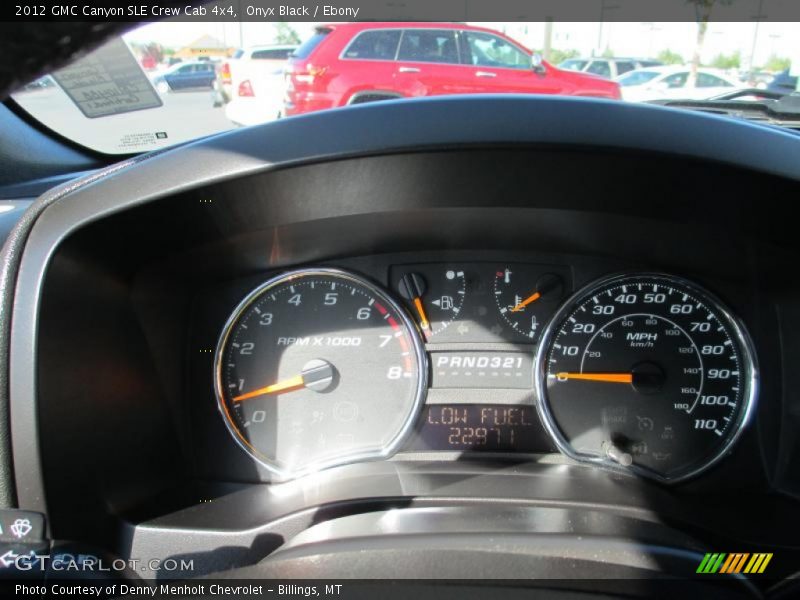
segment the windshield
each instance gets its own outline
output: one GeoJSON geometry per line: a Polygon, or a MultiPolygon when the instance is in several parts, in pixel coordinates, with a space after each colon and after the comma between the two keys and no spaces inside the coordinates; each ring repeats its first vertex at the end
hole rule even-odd
{"type": "Polygon", "coordinates": [[[676,99],[703,100],[738,89],[754,88],[785,95],[796,90],[800,47],[796,23],[769,22],[757,23],[725,22],[708,24],[701,37],[696,22],[462,22],[186,22],[164,21],[139,26],[65,68],[26,84],[11,97],[39,123],[77,144],[107,154],[137,154],[240,127],[371,102],[453,94],[541,94],[604,98],[616,101],[641,102],[676,99]]]}

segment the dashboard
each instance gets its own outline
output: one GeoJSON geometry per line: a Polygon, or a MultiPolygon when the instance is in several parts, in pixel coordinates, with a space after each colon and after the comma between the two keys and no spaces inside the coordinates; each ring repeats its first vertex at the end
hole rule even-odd
{"type": "Polygon", "coordinates": [[[535,572],[567,573],[542,556],[567,555],[620,576],[686,573],[703,553],[731,547],[774,552],[773,572],[787,577],[798,551],[794,527],[798,495],[797,393],[790,376],[799,351],[800,289],[791,274],[800,251],[783,203],[798,194],[797,137],[748,123],[661,108],[586,100],[507,97],[441,99],[362,106],[237,131],[124,164],[71,191],[40,200],[38,214],[11,266],[16,269],[9,390],[16,485],[21,506],[46,513],[53,538],[79,541],[121,556],[192,557],[200,572],[278,577],[312,558],[315,574],[399,576],[414,565],[420,577],[478,572],[503,578],[511,555],[535,572]],[[376,551],[366,563],[347,560],[350,540],[376,551]],[[457,557],[446,566],[424,558],[433,547],[457,557]],[[646,565],[629,558],[645,547],[662,558],[646,565]],[[488,536],[497,553],[476,558],[488,536]],[[399,567],[397,551],[415,555],[399,567]]]}

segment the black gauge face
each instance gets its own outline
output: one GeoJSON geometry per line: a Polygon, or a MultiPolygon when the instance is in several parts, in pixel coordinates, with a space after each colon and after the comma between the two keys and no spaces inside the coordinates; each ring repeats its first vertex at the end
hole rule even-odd
{"type": "Polygon", "coordinates": [[[398,269],[395,273],[396,281],[392,284],[404,299],[423,333],[428,339],[447,328],[458,316],[462,308],[466,293],[466,282],[464,270],[452,265],[436,264],[434,265],[416,265],[411,269],[398,269]]]}
{"type": "Polygon", "coordinates": [[[279,477],[286,478],[328,466],[391,454],[409,431],[420,409],[427,376],[426,359],[413,323],[393,300],[373,285],[353,275],[333,270],[310,270],[291,273],[272,280],[251,293],[235,311],[225,329],[217,349],[216,370],[218,402],[227,425],[238,444],[279,477]]]}
{"type": "Polygon", "coordinates": [[[742,328],[716,300],[696,286],[676,278],[648,274],[615,277],[595,284],[575,297],[552,319],[538,355],[537,380],[542,417],[564,452],[574,457],[629,468],[668,481],[683,479],[705,469],[724,455],[740,432],[752,406],[757,378],[751,347],[742,328]]]}
{"type": "Polygon", "coordinates": [[[532,340],[537,338],[545,321],[555,309],[563,294],[564,284],[560,276],[552,273],[541,274],[521,267],[507,267],[495,273],[494,290],[495,300],[501,316],[512,329],[532,340]]]}

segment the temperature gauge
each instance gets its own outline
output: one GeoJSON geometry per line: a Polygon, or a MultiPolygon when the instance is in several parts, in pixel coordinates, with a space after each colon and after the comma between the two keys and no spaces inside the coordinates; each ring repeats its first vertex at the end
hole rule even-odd
{"type": "Polygon", "coordinates": [[[458,315],[461,311],[466,293],[466,282],[464,270],[451,265],[434,264],[436,265],[415,265],[401,268],[395,271],[393,285],[405,300],[424,334],[429,338],[444,330],[458,315]]]}
{"type": "Polygon", "coordinates": [[[530,339],[536,339],[543,324],[556,308],[564,292],[564,281],[559,275],[552,273],[542,273],[540,269],[532,269],[523,264],[497,270],[495,274],[494,293],[499,312],[508,325],[522,335],[530,339]]]}

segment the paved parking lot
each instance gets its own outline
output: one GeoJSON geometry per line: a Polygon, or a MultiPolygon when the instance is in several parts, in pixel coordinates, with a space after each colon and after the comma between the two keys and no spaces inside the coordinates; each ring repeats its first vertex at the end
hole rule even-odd
{"type": "Polygon", "coordinates": [[[161,96],[164,106],[157,108],[92,119],[87,118],[60,88],[53,87],[14,94],[15,100],[44,124],[62,135],[96,149],[111,153],[144,151],[227,130],[235,126],[225,117],[224,107],[212,107],[212,95],[210,90],[167,93],[161,96]],[[166,134],[166,138],[160,138],[153,146],[153,136],[157,133],[166,134]]]}

